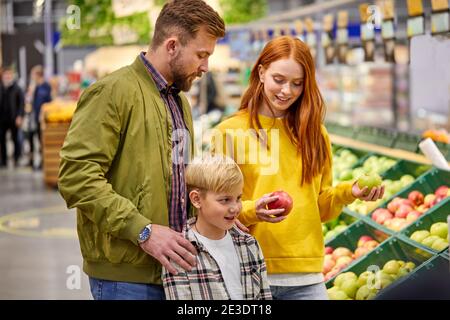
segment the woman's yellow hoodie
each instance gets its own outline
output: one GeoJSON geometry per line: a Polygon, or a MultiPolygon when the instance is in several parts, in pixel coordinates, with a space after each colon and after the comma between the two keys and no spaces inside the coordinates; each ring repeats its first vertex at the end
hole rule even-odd
{"type": "MultiPolygon", "coordinates": [[[[331,162],[326,164],[320,174],[313,178],[313,183],[300,185],[302,169],[301,164],[301,158],[288,135],[287,129],[284,125],[282,119],[272,118],[260,115],[259,120],[266,133],[268,148],[256,141],[255,132],[249,129],[249,114],[245,112],[240,112],[219,124],[213,136],[212,152],[225,152],[236,161],[240,167],[244,176],[243,209],[239,217],[240,221],[249,227],[251,233],[261,245],[269,273],[313,273],[322,272],[324,245],[321,223],[333,219],[341,213],[343,206],[356,200],[351,191],[352,183],[342,183],[332,188],[332,173],[331,162]],[[262,196],[277,190],[282,190],[290,194],[293,200],[293,209],[284,221],[277,223],[262,222],[256,217],[255,208],[255,201],[262,196]]],[[[322,131],[331,155],[331,146],[325,126],[322,131]]],[[[264,132],[259,133],[264,136],[264,132]]]]}

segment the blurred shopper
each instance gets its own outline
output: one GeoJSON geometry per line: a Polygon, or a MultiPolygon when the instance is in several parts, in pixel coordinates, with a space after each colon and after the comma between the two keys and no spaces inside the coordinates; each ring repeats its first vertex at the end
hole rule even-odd
{"type": "Polygon", "coordinates": [[[223,88],[219,85],[215,76],[213,72],[209,72],[200,80],[199,87],[199,96],[198,101],[200,110],[200,114],[204,114],[214,110],[218,110],[223,112],[225,108],[225,104],[223,94],[223,88]]]}
{"type": "MultiPolygon", "coordinates": [[[[41,125],[41,117],[42,119],[41,110],[43,104],[52,101],[52,89],[49,83],[45,81],[44,74],[44,68],[40,65],[34,66],[31,72],[32,80],[34,84],[34,90],[32,104],[32,115],[30,119],[33,123],[30,123],[30,131],[28,137],[30,145],[30,158],[29,165],[33,167],[34,163],[34,159],[33,157],[35,148],[38,148],[40,154],[42,159],[42,148],[41,125]],[[38,147],[35,144],[35,140],[34,138],[37,133],[39,143],[38,147]]],[[[42,161],[41,159],[41,163],[37,165],[37,169],[42,167],[42,161]]]]}
{"type": "Polygon", "coordinates": [[[80,245],[84,260],[84,271],[88,274],[94,299],[165,299],[161,278],[162,264],[172,273],[176,273],[173,262],[188,270],[195,264],[195,249],[181,233],[189,211],[184,177],[185,155],[193,152],[192,139],[193,128],[190,105],[182,91],[188,91],[194,79],[208,71],[208,58],[213,52],[218,38],[223,37],[225,32],[224,22],[212,8],[202,0],[180,0],[167,3],[163,8],[156,22],[153,40],[147,53],[142,52],[131,65],[112,73],[88,87],[81,96],[62,150],[59,178],[59,190],[70,208],[76,207],[80,245]]]}
{"type": "Polygon", "coordinates": [[[0,167],[7,167],[7,133],[9,130],[14,146],[14,152],[13,156],[14,160],[14,165],[18,166],[19,159],[21,154],[21,145],[19,137],[19,131],[21,127],[24,114],[24,94],[16,81],[14,72],[12,68],[4,68],[2,75],[3,93],[2,95],[0,109],[0,152],[1,156],[0,161],[0,167]]]}
{"type": "Polygon", "coordinates": [[[266,262],[273,299],[328,299],[322,273],[324,254],[324,244],[321,223],[337,217],[341,212],[344,205],[349,204],[357,198],[373,202],[383,196],[384,187],[373,188],[366,196],[367,187],[361,190],[356,183],[342,183],[332,188],[331,143],[323,123],[324,113],[324,103],[316,82],[314,64],[309,48],[298,39],[288,36],[283,36],[270,41],[262,51],[251,72],[248,89],[243,96],[239,112],[217,126],[219,130],[213,148],[217,152],[226,152],[240,165],[244,178],[243,208],[239,220],[250,228],[250,232],[260,243],[266,262]],[[293,207],[289,214],[285,215],[284,209],[268,209],[267,205],[277,200],[284,201],[277,196],[271,196],[272,191],[283,190],[293,198],[293,207]]]}

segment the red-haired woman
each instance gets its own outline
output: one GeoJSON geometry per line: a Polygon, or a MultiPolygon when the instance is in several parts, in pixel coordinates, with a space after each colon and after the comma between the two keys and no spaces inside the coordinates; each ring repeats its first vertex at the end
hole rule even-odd
{"type": "Polygon", "coordinates": [[[351,203],[357,198],[368,201],[374,201],[382,197],[385,187],[374,188],[368,193],[367,187],[360,189],[357,184],[341,183],[332,188],[331,145],[323,121],[325,111],[324,102],[316,82],[314,63],[308,47],[301,40],[288,36],[282,36],[270,41],[262,51],[251,73],[249,85],[242,99],[239,112],[219,124],[213,142],[213,152],[224,152],[235,159],[244,175],[243,209],[239,218],[261,245],[267,266],[273,299],[328,299],[322,273],[324,246],[321,223],[337,217],[344,206],[351,203]],[[293,198],[293,207],[288,215],[284,215],[284,209],[267,209],[267,204],[277,200],[278,196],[270,196],[271,192],[282,189],[293,198]]]}

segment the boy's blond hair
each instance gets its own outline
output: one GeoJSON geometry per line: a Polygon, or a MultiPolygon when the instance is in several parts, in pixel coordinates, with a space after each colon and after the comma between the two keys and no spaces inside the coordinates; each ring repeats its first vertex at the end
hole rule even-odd
{"type": "Polygon", "coordinates": [[[225,193],[230,192],[243,183],[243,175],[238,165],[229,157],[222,155],[206,155],[208,156],[194,158],[191,163],[187,166],[185,174],[186,183],[189,191],[196,188],[200,189],[202,191],[211,191],[217,193],[225,193]]]}

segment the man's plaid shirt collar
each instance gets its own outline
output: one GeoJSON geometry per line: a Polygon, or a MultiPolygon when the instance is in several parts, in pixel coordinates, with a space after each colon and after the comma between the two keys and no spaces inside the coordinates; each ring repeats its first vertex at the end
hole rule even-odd
{"type": "Polygon", "coordinates": [[[177,87],[173,85],[169,86],[167,80],[163,77],[159,71],[155,69],[153,65],[145,58],[145,52],[141,52],[140,57],[142,61],[151,75],[153,79],[154,80],[158,90],[167,96],[169,94],[177,95],[180,91],[177,87]]]}

